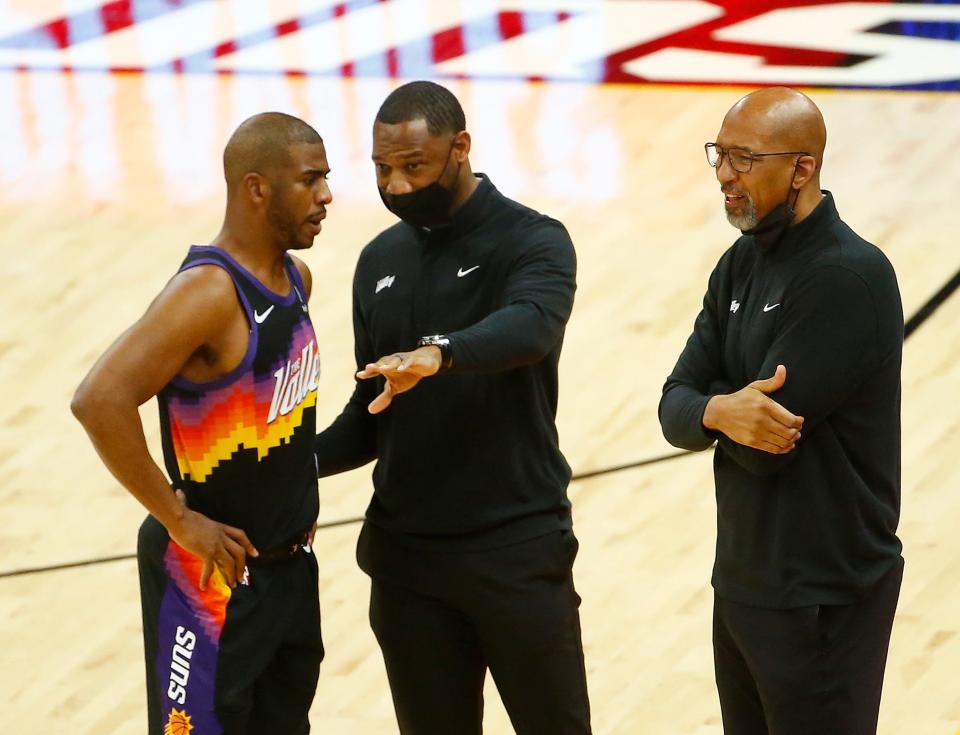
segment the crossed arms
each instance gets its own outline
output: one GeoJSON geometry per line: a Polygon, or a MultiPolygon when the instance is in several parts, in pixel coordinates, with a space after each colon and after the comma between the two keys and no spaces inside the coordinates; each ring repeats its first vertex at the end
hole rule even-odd
{"type": "Polygon", "coordinates": [[[730,381],[724,366],[717,305],[719,273],[715,270],[693,331],[673,371],[666,381],[658,412],[665,438],[676,446],[696,451],[708,448],[715,441],[736,462],[753,475],[770,475],[791,462],[802,451],[801,436],[810,434],[840,406],[862,382],[870,378],[877,360],[878,327],[876,310],[869,289],[857,274],[840,266],[821,266],[797,277],[791,285],[776,331],[756,379],[738,390],[730,381]]]}

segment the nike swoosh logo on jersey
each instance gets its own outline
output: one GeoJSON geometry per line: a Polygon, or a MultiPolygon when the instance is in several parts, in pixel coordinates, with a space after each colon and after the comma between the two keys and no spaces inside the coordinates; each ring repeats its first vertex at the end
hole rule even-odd
{"type": "Polygon", "coordinates": [[[254,319],[257,324],[262,324],[273,310],[276,305],[271,305],[266,311],[261,314],[255,310],[254,315],[254,319]]]}
{"type": "Polygon", "coordinates": [[[477,265],[466,270],[461,269],[463,268],[458,269],[458,278],[461,278],[476,270],[481,266],[477,265]]]}
{"type": "Polygon", "coordinates": [[[764,312],[768,312],[780,306],[780,303],[779,303],[772,305],[766,304],[763,309],[764,312]]]}

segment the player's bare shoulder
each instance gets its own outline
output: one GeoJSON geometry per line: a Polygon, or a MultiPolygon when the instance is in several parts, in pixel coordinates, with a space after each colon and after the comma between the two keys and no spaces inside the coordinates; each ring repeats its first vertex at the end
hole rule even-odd
{"type": "Polygon", "coordinates": [[[292,254],[289,256],[297,269],[306,289],[306,297],[309,297],[312,291],[312,275],[306,263],[298,257],[292,254]]]}
{"type": "Polygon", "coordinates": [[[231,275],[220,266],[203,264],[183,270],[172,277],[151,304],[136,326],[138,332],[152,334],[153,338],[167,344],[178,344],[180,350],[192,351],[207,346],[211,346],[222,339],[222,335],[232,326],[242,327],[243,331],[247,330],[246,318],[238,298],[231,275]]]}
{"type": "Polygon", "coordinates": [[[154,312],[169,325],[182,327],[186,324],[194,325],[188,331],[206,333],[221,327],[233,319],[244,316],[231,275],[220,266],[203,264],[184,270],[173,276],[151,305],[148,314],[154,312]]]}

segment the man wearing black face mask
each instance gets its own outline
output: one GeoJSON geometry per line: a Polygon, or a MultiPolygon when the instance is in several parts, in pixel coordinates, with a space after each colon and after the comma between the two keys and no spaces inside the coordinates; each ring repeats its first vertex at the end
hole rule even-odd
{"type": "Polygon", "coordinates": [[[562,224],[502,196],[485,175],[473,173],[469,161],[470,142],[462,109],[450,91],[426,81],[399,86],[383,103],[374,126],[373,155],[380,197],[402,221],[377,236],[361,253],[354,280],[354,321],[358,384],[342,415],[316,439],[318,474],[325,476],[375,461],[373,495],[358,544],[358,563],[371,577],[370,620],[384,657],[402,735],[470,735],[481,732],[485,673],[491,672],[517,733],[583,735],[591,729],[576,593],[571,572],[577,549],[566,490],[571,471],[560,451],[555,423],[559,355],[575,292],[576,259],[570,238],[562,224]]]}
{"type": "Polygon", "coordinates": [[[865,735],[876,732],[885,661],[903,570],[901,544],[896,534],[900,503],[900,377],[903,317],[896,277],[886,257],[840,221],[831,193],[820,190],[819,175],[826,138],[824,120],[813,102],[795,90],[774,87],[747,95],[727,113],[716,142],[707,144],[707,157],[721,184],[728,220],[744,233],[716,265],[693,332],[664,388],[659,411],[664,436],[677,447],[702,451],[717,442],[714,467],[718,511],[713,632],[716,676],[725,732],[735,735],[865,735]]]}

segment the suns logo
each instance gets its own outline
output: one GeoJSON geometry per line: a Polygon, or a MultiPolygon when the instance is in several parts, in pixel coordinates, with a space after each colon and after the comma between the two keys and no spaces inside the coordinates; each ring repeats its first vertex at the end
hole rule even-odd
{"type": "Polygon", "coordinates": [[[187,714],[185,710],[178,710],[174,708],[170,712],[167,723],[164,728],[164,735],[188,735],[194,728],[191,722],[191,717],[187,714]]]}
{"type": "Polygon", "coordinates": [[[185,702],[187,693],[186,688],[190,673],[190,665],[196,643],[196,635],[182,626],[178,626],[176,633],[176,642],[172,649],[169,684],[167,694],[170,699],[182,706],[185,702]]]}

